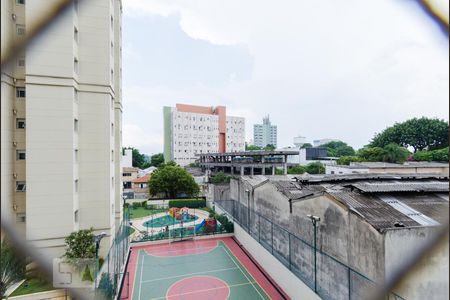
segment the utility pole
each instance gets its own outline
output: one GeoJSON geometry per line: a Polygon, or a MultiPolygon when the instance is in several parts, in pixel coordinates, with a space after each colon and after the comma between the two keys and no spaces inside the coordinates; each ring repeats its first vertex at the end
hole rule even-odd
{"type": "Polygon", "coordinates": [[[311,219],[314,229],[314,290],[317,294],[317,224],[320,220],[320,217],[308,214],[307,217],[311,219]]]}

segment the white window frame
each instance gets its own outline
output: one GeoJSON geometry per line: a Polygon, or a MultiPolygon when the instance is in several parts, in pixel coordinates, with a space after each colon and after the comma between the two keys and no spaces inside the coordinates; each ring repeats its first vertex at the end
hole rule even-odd
{"type": "Polygon", "coordinates": [[[16,160],[25,160],[26,158],[26,150],[22,149],[18,150],[16,150],[16,160]],[[23,156],[23,158],[19,158],[21,157],[22,154],[23,156]]]}
{"type": "Polygon", "coordinates": [[[26,97],[26,91],[25,87],[16,87],[16,98],[18,98],[22,99],[26,97]],[[22,95],[23,93],[23,97],[22,95]]]}
{"type": "Polygon", "coordinates": [[[16,129],[25,129],[26,127],[26,123],[25,118],[16,118],[16,129]],[[18,124],[23,123],[23,127],[18,126],[20,125],[18,124]]]}

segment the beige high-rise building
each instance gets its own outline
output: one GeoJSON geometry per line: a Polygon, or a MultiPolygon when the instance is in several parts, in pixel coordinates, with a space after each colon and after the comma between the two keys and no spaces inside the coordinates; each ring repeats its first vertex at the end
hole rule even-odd
{"type": "MultiPolygon", "coordinates": [[[[1,73],[1,200],[2,216],[10,219],[22,236],[39,248],[48,250],[53,257],[62,256],[64,249],[64,238],[73,231],[93,227],[96,234],[106,232],[108,236],[101,241],[100,255],[106,255],[122,216],[121,149],[121,118],[122,114],[121,87],[121,25],[122,5],[121,0],[90,0],[76,2],[43,34],[14,59],[1,73]]],[[[1,0],[1,15],[2,57],[10,44],[25,37],[37,20],[49,12],[49,8],[57,2],[53,0],[1,0]]]]}

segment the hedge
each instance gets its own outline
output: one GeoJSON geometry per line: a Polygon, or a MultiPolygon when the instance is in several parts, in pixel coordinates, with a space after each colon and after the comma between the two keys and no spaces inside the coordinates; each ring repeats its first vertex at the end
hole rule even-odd
{"type": "Polygon", "coordinates": [[[206,207],[206,200],[204,199],[200,199],[202,200],[170,200],[169,203],[169,208],[176,207],[180,208],[184,207],[193,208],[201,208],[206,207]]]}

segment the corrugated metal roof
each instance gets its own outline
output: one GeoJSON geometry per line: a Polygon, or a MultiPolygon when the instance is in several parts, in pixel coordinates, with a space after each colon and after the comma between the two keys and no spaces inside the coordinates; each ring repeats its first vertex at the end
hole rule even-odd
{"type": "Polygon", "coordinates": [[[405,181],[399,182],[384,181],[380,182],[357,182],[350,185],[364,192],[374,193],[381,192],[409,192],[407,191],[416,192],[449,192],[449,183],[436,181],[428,182],[405,181]]]}

